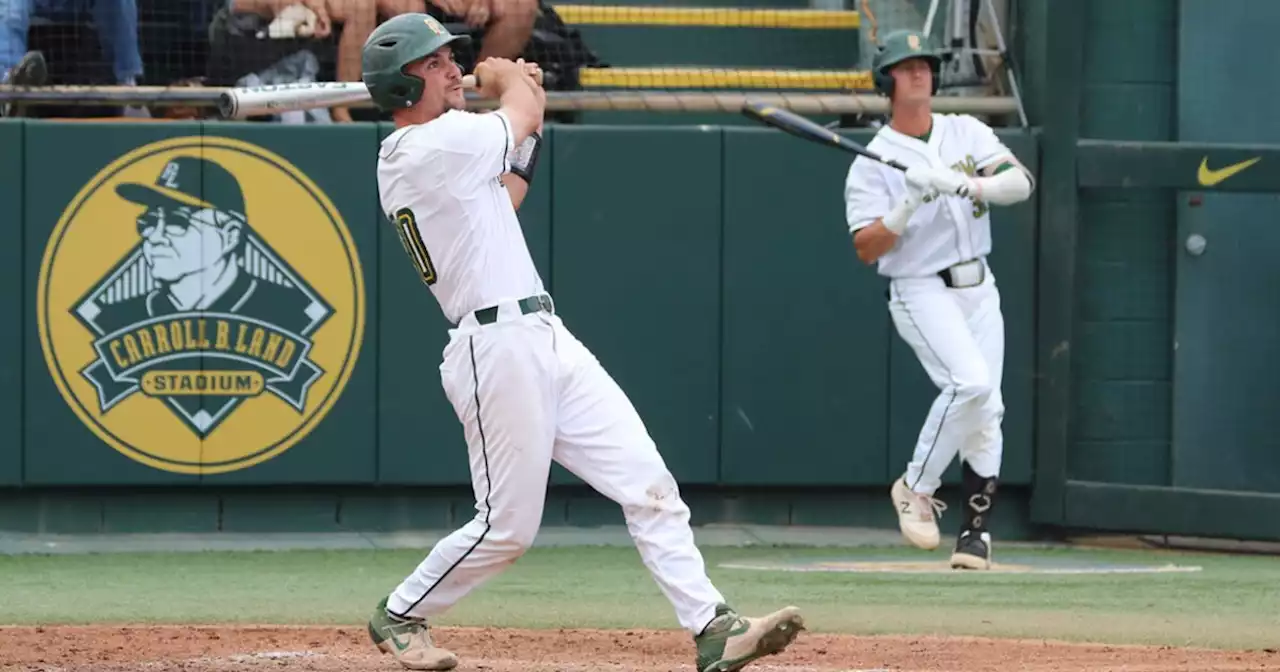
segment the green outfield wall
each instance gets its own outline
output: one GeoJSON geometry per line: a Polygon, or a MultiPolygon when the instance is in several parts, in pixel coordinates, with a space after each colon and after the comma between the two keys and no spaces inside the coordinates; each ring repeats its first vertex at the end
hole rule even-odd
{"type": "MultiPolygon", "coordinates": [[[[388,529],[451,526],[472,515],[461,429],[440,389],[437,367],[448,327],[378,208],[372,169],[385,126],[293,127],[262,124],[101,124],[11,120],[0,124],[0,212],[16,234],[0,252],[0,391],[0,530],[57,531],[388,529]],[[259,291],[236,285],[204,312],[154,314],[142,300],[152,285],[137,259],[139,196],[158,190],[194,202],[217,201],[246,214],[242,262],[264,281],[259,291]]],[[[1014,2],[1009,23],[1031,129],[1001,128],[998,134],[1038,176],[1030,202],[993,210],[995,271],[1006,317],[1004,496],[995,523],[1002,536],[1074,529],[1280,539],[1280,442],[1269,421],[1280,402],[1274,369],[1280,355],[1274,250],[1280,247],[1279,93],[1251,79],[1268,57],[1280,6],[1227,7],[1204,0],[1014,2]]],[[[841,193],[849,156],[759,127],[682,125],[635,113],[636,125],[555,125],[521,216],[533,256],[565,320],[628,391],[694,508],[694,521],[893,526],[886,487],[903,466],[934,390],[889,323],[882,280],[856,260],[844,225],[841,193]]],[[[622,520],[616,508],[555,467],[546,521],[589,525],[622,520]]],[[[955,502],[953,466],[942,495],[955,502]]],[[[866,142],[869,129],[846,134],[866,142]]]]}
{"type": "MultiPolygon", "coordinates": [[[[379,213],[373,173],[378,142],[390,129],[368,125],[310,128],[241,124],[92,124],[32,120],[0,124],[5,214],[20,227],[22,244],[9,247],[0,305],[10,317],[3,328],[8,399],[0,473],[11,507],[35,507],[18,494],[94,493],[91,511],[124,492],[145,505],[208,491],[170,515],[203,519],[201,508],[261,507],[282,488],[405,488],[421,497],[465,498],[469,479],[461,429],[440,388],[438,367],[448,325],[405,257],[395,230],[379,213]],[[251,296],[233,285],[206,310],[180,311],[150,295],[158,273],[140,258],[137,191],[234,209],[243,202],[246,245],[232,256],[259,281],[251,296]]],[[[818,491],[882,490],[902,469],[934,390],[886,318],[884,281],[854,257],[843,218],[842,191],[848,156],[759,128],[550,127],[539,174],[521,213],[529,246],[563,318],[629,392],[675,475],[690,488],[806,488],[818,491]]],[[[1005,482],[1013,489],[1032,480],[1035,201],[996,211],[994,271],[1004,293],[1008,342],[1005,482]]],[[[1003,138],[1031,166],[1038,162],[1035,135],[1011,130],[1003,138]]],[[[307,509],[333,495],[297,495],[291,506],[307,509]]],[[[556,466],[553,485],[582,485],[556,466]]],[[[870,131],[849,133],[865,143],[870,131]]]]}
{"type": "Polygon", "coordinates": [[[1269,419],[1280,398],[1272,380],[1280,349],[1272,293],[1277,285],[1270,257],[1277,245],[1277,194],[1280,190],[1280,137],[1272,120],[1280,102],[1274,89],[1248,83],[1267,58],[1280,7],[1269,3],[1228,5],[1200,0],[1141,0],[1119,3],[1090,0],[1083,2],[1020,3],[1019,14],[1033,122],[1042,131],[1037,308],[1037,404],[1032,519],[1061,526],[1122,531],[1140,530],[1192,535],[1280,537],[1280,444],[1269,419]]]}

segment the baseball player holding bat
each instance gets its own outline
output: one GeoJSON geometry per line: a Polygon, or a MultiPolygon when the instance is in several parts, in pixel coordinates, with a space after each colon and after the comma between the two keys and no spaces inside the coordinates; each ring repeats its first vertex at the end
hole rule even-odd
{"type": "Polygon", "coordinates": [[[937,518],[947,506],[933,496],[947,467],[958,456],[962,463],[964,517],[951,559],[952,568],[989,569],[993,544],[988,528],[1002,461],[1002,374],[1004,351],[1004,327],[996,281],[985,258],[991,251],[990,208],[1027,200],[1034,187],[1034,178],[986,124],[970,116],[931,113],[931,99],[938,87],[941,58],[918,32],[900,31],[886,36],[873,60],[873,80],[878,91],[891,99],[891,122],[877,132],[867,149],[907,166],[905,171],[859,156],[851,164],[845,186],[846,217],[858,257],[888,279],[887,305],[898,334],[912,349],[939,392],[930,407],[904,474],[890,488],[903,537],[920,548],[934,549],[940,542],[937,518]]]}
{"type": "Polygon", "coordinates": [[[380,25],[363,48],[363,79],[376,106],[391,111],[397,128],[382,142],[376,162],[381,208],[397,230],[415,268],[452,326],[439,370],[443,389],[464,429],[476,502],[474,518],[435,545],[427,557],[378,605],[367,626],[373,642],[408,669],[443,670],[457,666],[456,655],[433,644],[427,622],[515,562],[532,545],[541,521],[550,468],[553,460],[620,505],[641,558],[694,641],[698,672],[737,671],[755,659],[782,651],[804,627],[799,610],[791,606],[759,618],[739,617],[709,579],[689,523],[690,510],[630,399],[559,317],[527,250],[517,212],[535,175],[540,151],[545,100],[536,66],[492,57],[477,65],[478,96],[498,100],[498,110],[478,114],[465,110],[461,73],[450,46],[468,37],[455,36],[426,14],[403,14],[380,25]]]}

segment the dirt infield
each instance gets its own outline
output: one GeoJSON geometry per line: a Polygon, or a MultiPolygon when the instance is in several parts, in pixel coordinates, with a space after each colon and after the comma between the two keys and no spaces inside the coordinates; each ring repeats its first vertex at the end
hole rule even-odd
{"type": "MultiPolygon", "coordinates": [[[[362,627],[232,627],[212,626],[58,627],[0,627],[0,670],[114,672],[181,670],[185,672],[225,672],[234,670],[396,672],[400,666],[371,646],[362,627]]],[[[877,670],[933,672],[947,670],[968,672],[1021,670],[1039,672],[1070,670],[1181,671],[1280,670],[1280,654],[1273,650],[1237,652],[1161,647],[1128,647],[1033,641],[1007,641],[961,638],[905,637],[832,635],[805,632],[785,653],[759,661],[747,670],[779,672],[877,670]]],[[[681,632],[570,630],[529,631],[471,628],[437,628],[437,642],[457,652],[462,660],[458,670],[469,672],[575,672],[593,670],[616,672],[692,672],[693,646],[681,632]]]]}

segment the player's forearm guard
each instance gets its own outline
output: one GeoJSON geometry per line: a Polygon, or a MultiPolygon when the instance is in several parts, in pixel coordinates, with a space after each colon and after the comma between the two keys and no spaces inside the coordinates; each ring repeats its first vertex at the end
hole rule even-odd
{"type": "Polygon", "coordinates": [[[514,151],[510,161],[511,165],[510,172],[524,179],[527,184],[531,184],[536,167],[541,145],[541,135],[535,131],[525,139],[514,151]]]}
{"type": "Polygon", "coordinates": [[[977,198],[998,205],[1009,205],[1026,200],[1031,195],[1032,185],[1022,169],[1015,167],[993,176],[978,178],[974,180],[980,190],[977,198]]]}

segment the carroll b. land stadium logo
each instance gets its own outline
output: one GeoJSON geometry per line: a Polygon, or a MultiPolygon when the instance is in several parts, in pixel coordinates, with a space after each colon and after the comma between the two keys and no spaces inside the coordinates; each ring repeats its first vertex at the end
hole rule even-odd
{"type": "Polygon", "coordinates": [[[365,311],[362,273],[353,240],[337,209],[306,175],[280,157],[254,145],[217,136],[171,139],[142,147],[112,162],[85,185],[65,210],[47,244],[38,285],[38,324],[45,359],[59,392],[81,420],[107,444],[132,459],[158,469],[187,474],[212,474],[242,469],[279,455],[311,432],[338,399],[349,378],[361,346],[365,311]]]}

